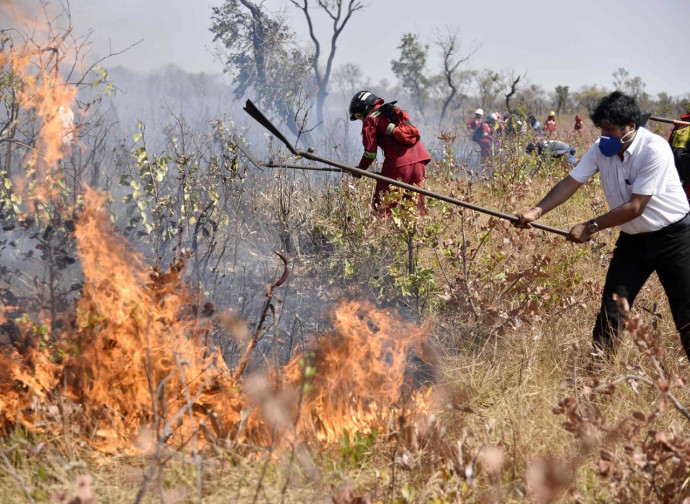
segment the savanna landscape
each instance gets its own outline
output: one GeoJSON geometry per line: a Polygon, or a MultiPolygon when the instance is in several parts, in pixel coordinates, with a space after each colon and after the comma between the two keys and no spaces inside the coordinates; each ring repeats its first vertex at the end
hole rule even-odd
{"type": "MultiPolygon", "coordinates": [[[[351,69],[324,73],[318,55],[289,44],[295,34],[258,4],[238,0],[215,7],[209,25],[226,57],[226,76],[193,75],[174,68],[140,79],[89,55],[86,27],[71,26],[68,10],[48,3],[30,23],[17,8],[13,28],[0,31],[0,218],[0,502],[108,503],[331,502],[336,504],[498,502],[690,502],[689,367],[658,278],[649,280],[627,314],[627,327],[615,357],[603,366],[592,364],[592,330],[617,229],[605,230],[585,245],[570,244],[560,235],[537,229],[518,230],[507,220],[427,196],[422,210],[398,190],[389,193],[390,215],[382,216],[370,209],[374,183],[296,156],[241,109],[250,97],[295,145],[345,165],[355,165],[362,153],[359,131],[347,117],[348,100],[357,90],[378,86],[351,69]],[[162,98],[163,105],[149,106],[150,93],[162,98]]],[[[421,73],[428,48],[412,33],[401,37],[399,58],[391,64],[400,84],[376,87],[379,95],[394,98],[410,112],[432,157],[423,186],[431,192],[512,215],[536,203],[570,168],[565,160],[525,153],[526,145],[543,138],[523,127],[497,137],[493,155],[482,160],[464,125],[477,106],[519,119],[558,111],[558,137],[582,155],[600,135],[587,116],[610,87],[595,83],[572,93],[564,83],[551,95],[516,71],[471,70],[471,51],[461,52],[457,33],[449,32],[438,39],[442,67],[421,73]],[[578,112],[586,119],[579,134],[571,127],[578,112]]],[[[597,178],[542,221],[563,231],[607,210],[597,178]]],[[[641,80],[620,67],[613,74],[613,86],[634,95],[645,112],[674,119],[687,110],[689,96],[648,95],[641,80]]],[[[343,29],[360,3],[337,0],[318,4],[343,29]]],[[[666,138],[672,126],[650,121],[648,128],[666,138]]]]}

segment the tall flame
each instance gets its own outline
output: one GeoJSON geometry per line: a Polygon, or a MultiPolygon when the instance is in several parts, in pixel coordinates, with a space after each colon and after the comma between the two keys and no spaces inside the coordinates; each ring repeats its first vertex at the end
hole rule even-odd
{"type": "Polygon", "coordinates": [[[313,380],[308,381],[310,391],[305,397],[303,411],[298,422],[298,430],[302,436],[313,436],[328,443],[337,442],[345,429],[349,432],[369,433],[374,430],[383,431],[389,427],[389,421],[403,412],[406,407],[425,412],[428,408],[426,390],[416,390],[406,396],[404,392],[405,378],[409,366],[407,360],[411,350],[418,348],[425,339],[427,330],[404,322],[397,317],[378,310],[369,302],[346,301],[341,303],[333,312],[333,331],[318,338],[318,347],[305,359],[303,355],[293,358],[286,368],[286,375],[291,384],[305,380],[304,366],[313,366],[315,372],[313,380]]]}
{"type": "Polygon", "coordinates": [[[197,422],[210,414],[216,415],[228,432],[239,420],[243,402],[220,353],[206,349],[200,340],[205,332],[211,329],[206,319],[201,319],[192,309],[194,301],[179,277],[184,262],[175,264],[168,273],[149,273],[141,260],[110,227],[103,196],[88,191],[85,200],[85,209],[80,218],[75,231],[78,253],[82,263],[85,279],[83,295],[78,304],[77,331],[76,335],[82,352],[67,361],[65,371],[69,387],[68,392],[73,399],[93,407],[93,418],[98,418],[103,447],[124,448],[130,445],[133,428],[151,423],[158,416],[168,421],[176,416],[178,434],[185,438],[198,428],[197,422]],[[188,401],[194,403],[203,413],[194,418],[195,412],[180,413],[190,406],[188,401]],[[103,411],[103,406],[107,406],[108,415],[97,414],[103,411]]]}
{"type": "MultiPolygon", "coordinates": [[[[42,30],[37,30],[33,46],[27,44],[22,47],[11,46],[7,51],[0,53],[0,64],[9,74],[14,76],[17,103],[20,108],[29,111],[41,120],[35,145],[26,146],[29,150],[24,165],[28,170],[35,171],[35,178],[40,183],[31,189],[36,192],[30,196],[40,199],[49,199],[59,193],[63,175],[59,160],[64,157],[65,149],[74,142],[74,113],[72,109],[78,87],[66,83],[60,72],[60,64],[64,62],[64,37],[53,37],[45,41],[40,40],[42,30]]],[[[16,179],[15,183],[20,192],[27,181],[23,179],[16,179]]],[[[9,12],[19,16],[23,14],[13,7],[9,12]]],[[[23,15],[22,22],[35,26],[23,15]]]]}

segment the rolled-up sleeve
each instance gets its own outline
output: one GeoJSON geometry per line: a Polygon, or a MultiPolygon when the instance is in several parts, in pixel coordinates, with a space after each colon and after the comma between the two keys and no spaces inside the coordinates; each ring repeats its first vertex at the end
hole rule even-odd
{"type": "Polygon", "coordinates": [[[577,181],[581,183],[585,183],[600,170],[596,161],[598,143],[595,142],[587,151],[583,156],[580,161],[573,169],[570,173],[570,176],[577,181]]]}

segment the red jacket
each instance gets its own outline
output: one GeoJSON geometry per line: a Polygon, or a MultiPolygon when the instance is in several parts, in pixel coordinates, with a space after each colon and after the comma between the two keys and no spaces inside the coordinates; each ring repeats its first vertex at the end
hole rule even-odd
{"type": "Polygon", "coordinates": [[[365,151],[359,163],[358,168],[367,169],[375,159],[379,146],[384,152],[384,162],[381,171],[386,171],[392,168],[409,165],[420,162],[427,163],[431,159],[421,140],[412,145],[407,145],[394,141],[391,136],[386,135],[386,130],[390,122],[385,116],[378,112],[378,108],[384,103],[381,99],[375,104],[374,111],[365,117],[362,127],[362,142],[365,151]]]}
{"type": "Polygon", "coordinates": [[[549,132],[553,132],[556,130],[557,122],[556,124],[556,119],[552,116],[550,116],[544,123],[544,129],[549,132]]]}
{"type": "Polygon", "coordinates": [[[480,118],[471,118],[473,119],[469,119],[466,123],[467,128],[472,132],[474,132],[478,126],[479,127],[482,123],[482,119],[480,118]]]}

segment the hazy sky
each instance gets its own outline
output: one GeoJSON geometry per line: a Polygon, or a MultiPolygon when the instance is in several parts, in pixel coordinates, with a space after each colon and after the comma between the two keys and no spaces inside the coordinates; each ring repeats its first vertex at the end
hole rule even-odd
{"type": "MultiPolygon", "coordinates": [[[[449,28],[459,28],[463,48],[481,45],[469,63],[470,68],[512,69],[527,74],[529,81],[553,92],[555,85],[569,85],[571,90],[594,83],[611,88],[613,71],[620,67],[626,68],[631,76],[641,76],[651,94],[663,91],[678,97],[690,93],[690,71],[688,50],[690,38],[686,23],[690,17],[690,0],[573,0],[568,2],[556,0],[414,0],[362,0],[367,8],[355,14],[341,36],[335,66],[350,62],[356,63],[376,81],[385,77],[394,82],[389,62],[398,56],[397,46],[403,32],[415,32],[432,45],[438,34],[449,28]]],[[[97,53],[105,53],[110,45],[118,51],[140,39],[145,40],[124,55],[110,59],[109,65],[119,64],[137,70],[152,69],[173,62],[190,71],[222,72],[222,65],[211,56],[212,37],[209,31],[211,6],[222,4],[222,0],[70,0],[75,33],[84,33],[92,27],[95,31],[92,37],[97,53]]],[[[305,22],[300,12],[284,0],[265,0],[264,5],[273,11],[284,7],[297,32],[308,42],[305,22]]],[[[318,17],[319,25],[328,30],[330,20],[318,17]]],[[[439,72],[438,59],[434,59],[432,72],[439,72]]],[[[25,4],[34,4],[37,0],[19,0],[25,4]]]]}

